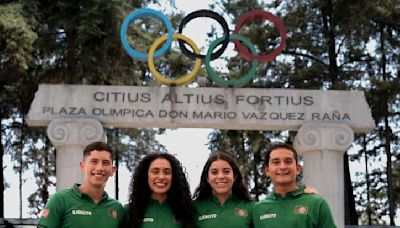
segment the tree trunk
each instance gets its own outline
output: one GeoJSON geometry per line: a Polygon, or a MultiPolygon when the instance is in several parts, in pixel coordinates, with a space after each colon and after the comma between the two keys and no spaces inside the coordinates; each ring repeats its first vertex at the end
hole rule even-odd
{"type": "Polygon", "coordinates": [[[387,110],[386,108],[385,121],[385,147],[387,163],[387,171],[386,169],[387,175],[388,193],[389,211],[390,225],[393,226],[395,225],[394,219],[395,209],[393,195],[394,197],[393,189],[392,174],[392,170],[391,149],[391,128],[390,128],[387,114],[387,110]]]}
{"type": "MultiPolygon", "coordinates": [[[[383,91],[384,95],[384,113],[385,133],[384,138],[385,136],[385,147],[387,163],[387,170],[386,168],[387,176],[387,186],[389,209],[389,213],[390,225],[395,225],[394,220],[395,209],[394,204],[393,196],[392,177],[392,172],[391,149],[391,129],[389,125],[388,114],[389,110],[388,109],[388,91],[383,91]]],[[[385,27],[383,24],[380,29],[380,45],[381,53],[382,57],[381,62],[382,78],[385,83],[387,80],[386,64],[387,64],[386,58],[386,54],[385,41],[386,41],[385,34],[385,27]]]]}
{"type": "Polygon", "coordinates": [[[45,204],[47,203],[49,196],[49,194],[48,189],[51,184],[49,177],[51,176],[50,171],[48,164],[50,164],[50,152],[49,154],[50,149],[49,147],[50,143],[48,138],[46,138],[45,141],[45,149],[44,164],[43,169],[44,167],[43,173],[44,171],[44,185],[42,190],[41,191],[42,202],[45,204]]]}
{"type": "Polygon", "coordinates": [[[365,173],[366,185],[367,203],[366,214],[367,212],[368,224],[366,225],[372,225],[371,211],[370,192],[369,172],[368,167],[368,158],[367,147],[366,136],[364,133],[363,140],[363,148],[365,155],[365,173]]]}
{"type": "Polygon", "coordinates": [[[20,148],[19,165],[19,193],[20,203],[19,214],[19,218],[22,219],[22,206],[23,202],[22,198],[23,194],[22,195],[23,179],[23,151],[24,145],[23,141],[24,133],[24,126],[25,122],[24,115],[22,115],[22,120],[20,128],[20,140],[19,144],[20,148]]]}
{"type": "MultiPolygon", "coordinates": [[[[2,138],[3,132],[1,128],[0,128],[0,163],[1,167],[0,178],[1,181],[0,186],[0,218],[4,218],[4,180],[4,163],[3,165],[4,148],[2,142],[2,138]]],[[[2,119],[3,119],[2,112],[0,112],[0,127],[1,127],[2,119]]]]}
{"type": "Polygon", "coordinates": [[[19,218],[22,219],[22,203],[23,205],[22,198],[22,181],[23,183],[22,174],[22,161],[20,161],[23,159],[19,159],[21,160],[19,161],[21,167],[20,167],[18,172],[19,180],[19,218]]]}
{"type": "Polygon", "coordinates": [[[336,42],[335,25],[333,4],[332,0],[325,0],[323,4],[322,8],[324,27],[324,32],[328,42],[329,68],[329,77],[331,81],[332,85],[332,89],[336,89],[338,80],[338,68],[336,58],[337,58],[336,53],[336,42]]]}
{"type": "Polygon", "coordinates": [[[357,225],[358,223],[358,217],[356,212],[355,203],[352,184],[351,185],[351,180],[349,168],[348,156],[347,151],[344,155],[344,186],[345,214],[345,224],[348,225],[357,225]]]}
{"type": "Polygon", "coordinates": [[[253,179],[254,185],[254,189],[256,190],[254,194],[255,194],[255,200],[258,201],[260,196],[259,188],[260,188],[258,181],[259,177],[260,179],[259,174],[258,165],[256,164],[260,164],[262,161],[260,154],[261,154],[261,149],[258,149],[257,151],[253,153],[253,162],[252,167],[254,175],[254,181],[253,179]]]}
{"type": "Polygon", "coordinates": [[[76,48],[77,33],[75,29],[71,29],[71,30],[67,32],[67,49],[66,62],[67,66],[66,68],[66,72],[64,72],[65,80],[66,83],[78,84],[79,82],[77,74],[77,63],[77,46],[76,48]]]}
{"type": "Polygon", "coordinates": [[[118,149],[119,141],[119,132],[118,127],[116,130],[115,128],[116,136],[115,138],[114,136],[114,141],[116,146],[115,149],[115,165],[117,169],[116,168],[115,179],[115,199],[118,200],[119,198],[119,164],[119,153],[118,149]],[[118,142],[116,141],[117,139],[118,141],[118,142]]]}

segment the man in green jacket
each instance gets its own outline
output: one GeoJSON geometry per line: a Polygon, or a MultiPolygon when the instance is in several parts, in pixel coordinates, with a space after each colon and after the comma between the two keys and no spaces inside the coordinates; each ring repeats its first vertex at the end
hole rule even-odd
{"type": "Polygon", "coordinates": [[[274,185],[274,192],[270,194],[263,200],[257,203],[253,209],[253,220],[255,228],[267,227],[268,228],[282,227],[289,228],[336,228],[332,214],[328,205],[324,198],[317,194],[304,194],[304,186],[298,186],[296,183],[296,177],[301,171],[301,167],[298,163],[297,154],[293,147],[287,144],[277,144],[272,146],[266,155],[264,170],[266,176],[270,178],[274,185]]]}
{"type": "Polygon", "coordinates": [[[38,227],[59,228],[81,227],[112,228],[123,227],[124,223],[124,210],[122,205],[117,201],[109,197],[104,190],[107,181],[109,177],[113,176],[116,169],[113,165],[112,160],[112,150],[106,143],[100,142],[93,142],[84,149],[83,156],[83,161],[80,162],[80,169],[83,174],[83,180],[82,184],[75,184],[71,189],[65,189],[54,194],[49,200],[38,223],[38,227]]]}

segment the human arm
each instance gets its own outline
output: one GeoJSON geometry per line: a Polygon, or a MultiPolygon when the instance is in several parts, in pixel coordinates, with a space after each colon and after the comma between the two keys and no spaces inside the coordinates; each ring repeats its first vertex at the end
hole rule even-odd
{"type": "Polygon", "coordinates": [[[328,204],[325,200],[322,200],[319,208],[319,212],[318,227],[321,228],[336,228],[332,213],[328,204]]]}
{"type": "Polygon", "coordinates": [[[61,227],[61,223],[63,214],[63,209],[62,205],[59,201],[59,199],[55,197],[51,197],[47,203],[43,211],[40,219],[38,223],[37,227],[44,228],[57,228],[61,227]]]}
{"type": "Polygon", "coordinates": [[[127,219],[128,210],[128,206],[127,205],[123,206],[123,207],[121,211],[121,217],[119,222],[119,226],[117,227],[121,228],[124,228],[129,227],[128,218],[127,219]]]}

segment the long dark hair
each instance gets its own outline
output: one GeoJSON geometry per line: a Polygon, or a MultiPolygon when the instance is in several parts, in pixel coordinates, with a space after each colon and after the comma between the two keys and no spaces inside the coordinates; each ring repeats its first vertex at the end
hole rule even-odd
{"type": "Polygon", "coordinates": [[[219,160],[223,160],[229,163],[233,171],[234,177],[235,179],[232,188],[232,196],[238,199],[247,200],[252,200],[245,184],[241,173],[238,166],[231,155],[227,153],[221,152],[218,152],[211,154],[203,168],[202,172],[199,186],[197,187],[193,196],[194,199],[198,199],[203,200],[208,198],[212,196],[212,189],[210,185],[207,180],[208,178],[208,173],[212,162],[219,160]]]}
{"type": "Polygon", "coordinates": [[[167,193],[167,199],[166,201],[173,212],[175,217],[175,220],[181,223],[183,227],[193,227],[195,216],[195,210],[191,200],[191,195],[189,185],[186,178],[186,174],[183,169],[181,164],[175,157],[170,154],[164,153],[153,153],[145,156],[140,162],[133,172],[129,189],[130,193],[128,206],[127,220],[129,227],[138,227],[143,221],[145,210],[151,198],[151,190],[148,183],[148,170],[152,161],[159,158],[168,160],[172,169],[172,181],[171,186],[167,193]]]}

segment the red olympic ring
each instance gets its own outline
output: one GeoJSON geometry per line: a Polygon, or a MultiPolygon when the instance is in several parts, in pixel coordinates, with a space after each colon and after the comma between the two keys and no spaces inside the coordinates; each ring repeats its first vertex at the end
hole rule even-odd
{"type": "Polygon", "coordinates": [[[286,44],[286,30],[282,21],[280,18],[268,12],[260,10],[256,10],[247,13],[240,17],[237,23],[233,32],[234,34],[238,34],[240,29],[244,24],[250,20],[257,19],[266,19],[272,22],[277,28],[280,34],[281,39],[280,44],[275,50],[270,53],[266,55],[255,55],[250,52],[238,39],[234,41],[236,49],[241,56],[248,61],[256,60],[260,63],[264,63],[272,61],[276,58],[276,56],[280,54],[284,48],[286,44]]]}

